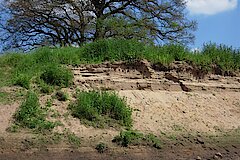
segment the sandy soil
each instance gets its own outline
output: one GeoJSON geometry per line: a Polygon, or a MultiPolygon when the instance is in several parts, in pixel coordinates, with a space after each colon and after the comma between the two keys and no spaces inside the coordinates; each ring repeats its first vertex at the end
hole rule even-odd
{"type": "Polygon", "coordinates": [[[188,92],[150,91],[138,91],[132,90],[130,91],[120,91],[119,94],[127,99],[128,102],[135,110],[133,114],[134,120],[134,127],[135,129],[156,134],[163,132],[170,133],[174,131],[187,132],[192,132],[199,133],[197,132],[214,134],[220,131],[237,129],[240,125],[240,92],[216,92],[212,93],[202,92],[188,92]]]}

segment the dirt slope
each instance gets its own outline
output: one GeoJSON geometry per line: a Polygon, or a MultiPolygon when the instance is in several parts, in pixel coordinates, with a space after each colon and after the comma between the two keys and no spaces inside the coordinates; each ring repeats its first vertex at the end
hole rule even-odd
{"type": "MultiPolygon", "coordinates": [[[[240,159],[240,78],[239,74],[228,76],[219,75],[203,72],[183,62],[175,62],[168,67],[157,65],[153,65],[144,60],[132,64],[123,62],[91,65],[68,66],[74,71],[74,87],[63,89],[71,94],[70,95],[74,93],[76,88],[83,90],[99,89],[104,90],[114,90],[118,92],[121,97],[125,97],[128,103],[133,110],[133,128],[144,133],[153,133],[162,138],[165,147],[161,150],[156,150],[142,147],[122,149],[111,143],[112,138],[119,133],[119,130],[113,128],[103,129],[97,129],[85,126],[77,119],[68,114],[67,107],[70,102],[60,102],[54,99],[53,108],[61,115],[55,119],[62,122],[64,126],[57,127],[54,131],[61,132],[66,128],[83,139],[82,146],[87,147],[92,147],[101,141],[107,143],[111,149],[106,153],[99,156],[94,149],[71,150],[62,148],[61,151],[52,149],[41,152],[33,152],[29,158],[36,159],[39,157],[53,157],[50,159],[64,159],[67,157],[70,159],[157,159],[195,159],[199,156],[204,159],[222,158],[223,159],[240,159]],[[208,138],[214,136],[219,138],[208,138]],[[61,157],[58,152],[62,153],[61,157]],[[219,156],[218,152],[222,155],[219,156]]],[[[0,131],[0,135],[11,135],[4,130],[10,125],[10,119],[16,108],[17,104],[11,105],[0,105],[0,120],[1,124],[0,131]]],[[[23,157],[28,157],[26,152],[11,151],[7,152],[2,148],[2,155],[0,151],[0,158],[5,157],[15,159],[13,153],[17,153],[23,157]]],[[[43,104],[50,96],[44,96],[40,98],[43,104]]],[[[8,142],[1,141],[4,145],[8,142]]]]}

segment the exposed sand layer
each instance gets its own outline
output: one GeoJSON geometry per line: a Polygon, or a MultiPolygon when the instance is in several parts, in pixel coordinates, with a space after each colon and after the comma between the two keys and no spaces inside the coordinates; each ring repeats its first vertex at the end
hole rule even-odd
{"type": "MultiPolygon", "coordinates": [[[[174,62],[169,68],[159,65],[153,65],[146,61],[142,60],[133,64],[129,64],[124,62],[99,64],[95,65],[81,65],[73,67],[69,66],[72,70],[74,74],[74,85],[70,88],[62,89],[72,95],[75,93],[76,89],[87,90],[97,89],[106,90],[114,90],[122,97],[126,98],[127,103],[133,110],[133,128],[144,133],[152,133],[158,136],[169,135],[181,136],[182,135],[218,135],[222,133],[240,130],[240,78],[239,74],[227,73],[225,75],[208,74],[189,65],[183,62],[174,62]]],[[[169,144],[161,153],[144,149],[137,150],[136,148],[131,151],[125,151],[117,153],[113,150],[111,155],[122,155],[123,152],[133,153],[118,159],[137,159],[142,156],[145,159],[150,159],[152,154],[157,156],[152,159],[165,159],[192,158],[197,156],[197,153],[210,156],[219,150],[227,154],[226,159],[240,159],[240,143],[238,138],[228,142],[227,146],[227,150],[222,151],[223,147],[214,148],[201,145],[198,149],[198,141],[185,136],[182,141],[173,147],[169,144]],[[171,153],[166,150],[168,149],[175,150],[171,153]],[[232,145],[233,142],[237,144],[232,145]]],[[[82,146],[88,147],[93,146],[100,142],[106,143],[112,148],[117,147],[110,141],[121,131],[112,127],[104,129],[97,129],[92,127],[88,127],[81,123],[79,119],[72,117],[67,109],[70,101],[62,102],[54,99],[52,108],[59,116],[53,116],[49,115],[49,119],[56,121],[60,121],[63,125],[55,128],[54,131],[59,132],[63,132],[67,129],[82,138],[82,146]]],[[[0,137],[6,138],[6,135],[14,138],[14,135],[5,131],[11,124],[12,116],[20,104],[15,103],[10,105],[0,105],[0,137]]],[[[90,153],[90,159],[105,158],[110,156],[106,154],[99,158],[96,153],[90,153]]],[[[40,97],[41,104],[45,104],[47,100],[51,98],[49,94],[40,97]]],[[[55,151],[50,151],[42,154],[46,158],[48,153],[55,156],[55,151]]],[[[62,151],[62,157],[69,156],[70,151],[62,151]]],[[[9,153],[2,151],[5,156],[10,158],[13,152],[9,153]]],[[[72,154],[72,159],[82,157],[72,154]]],[[[21,157],[27,157],[23,152],[21,157]]]]}

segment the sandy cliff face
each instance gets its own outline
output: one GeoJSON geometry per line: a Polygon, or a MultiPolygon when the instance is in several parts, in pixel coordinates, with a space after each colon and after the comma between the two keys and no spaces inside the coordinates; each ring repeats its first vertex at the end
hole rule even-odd
{"type": "MultiPolygon", "coordinates": [[[[144,133],[152,133],[170,141],[174,139],[172,147],[172,142],[166,144],[166,148],[161,151],[150,151],[146,149],[132,149],[123,151],[120,149],[115,149],[120,152],[115,152],[115,158],[122,154],[123,152],[127,153],[122,159],[145,157],[143,159],[161,159],[196,158],[198,154],[213,157],[215,153],[219,150],[228,158],[240,158],[239,152],[240,148],[239,136],[240,124],[240,77],[238,73],[215,74],[218,72],[209,73],[199,70],[184,62],[175,62],[168,67],[161,65],[151,64],[145,60],[133,63],[120,62],[114,63],[107,63],[92,65],[69,66],[72,70],[74,74],[74,85],[70,88],[63,89],[71,95],[74,95],[76,89],[87,90],[98,89],[103,90],[116,91],[120,96],[125,98],[128,104],[133,110],[133,129],[138,130],[144,133]],[[232,132],[239,133],[230,138],[224,137],[219,141],[221,145],[215,148],[204,140],[204,136],[214,135],[218,136],[223,134],[232,132]],[[156,155],[153,158],[149,155],[156,155]],[[197,138],[190,138],[196,136],[197,138]]],[[[64,126],[55,127],[55,132],[62,132],[66,128],[77,135],[82,138],[82,146],[88,147],[96,145],[100,141],[108,143],[110,147],[117,147],[110,143],[114,136],[119,135],[119,130],[113,128],[101,129],[96,129],[92,127],[86,127],[77,119],[68,114],[67,107],[70,102],[61,102],[54,99],[52,108],[60,114],[57,120],[61,121],[64,126]]],[[[0,105],[0,135],[6,135],[10,138],[16,136],[6,132],[6,128],[10,126],[12,116],[19,105],[15,103],[11,105],[0,105]]],[[[94,159],[100,158],[92,150],[88,150],[92,154],[81,153],[87,157],[94,159]]],[[[43,105],[50,97],[45,95],[39,98],[43,105]]],[[[64,151],[62,157],[70,157],[70,152],[64,151]]],[[[48,154],[59,155],[54,152],[49,151],[42,155],[46,157],[48,154]]],[[[72,158],[81,158],[74,154],[71,154],[72,158]]],[[[109,155],[102,155],[103,159],[109,157],[109,155]]],[[[11,154],[4,155],[11,158],[11,154]]],[[[22,152],[22,157],[27,156],[22,152]]]]}

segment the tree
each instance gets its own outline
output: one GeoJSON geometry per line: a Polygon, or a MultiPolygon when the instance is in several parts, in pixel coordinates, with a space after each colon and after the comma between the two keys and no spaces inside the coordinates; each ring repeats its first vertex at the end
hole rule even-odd
{"type": "Polygon", "coordinates": [[[118,37],[127,39],[134,38],[144,41],[145,40],[158,41],[181,43],[188,43],[193,42],[194,36],[192,33],[196,28],[196,22],[188,20],[186,17],[185,9],[186,5],[184,0],[40,0],[4,0],[4,7],[1,11],[7,13],[8,17],[4,24],[2,19],[1,21],[1,27],[4,32],[4,36],[1,36],[4,43],[9,43],[16,47],[32,47],[43,44],[64,46],[73,45],[80,45],[85,42],[92,41],[104,38],[118,37]]]}

